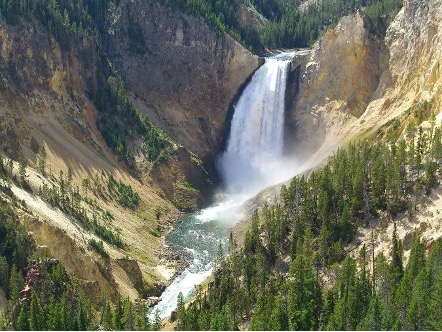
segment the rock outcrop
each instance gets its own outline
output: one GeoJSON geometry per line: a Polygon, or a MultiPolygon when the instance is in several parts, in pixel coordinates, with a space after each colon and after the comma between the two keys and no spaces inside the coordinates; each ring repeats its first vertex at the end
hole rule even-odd
{"type": "MultiPolygon", "coordinates": [[[[210,177],[198,159],[213,157],[220,145],[228,118],[229,104],[239,88],[259,65],[259,59],[227,35],[214,32],[203,20],[172,11],[152,1],[121,1],[110,18],[108,34],[101,36],[108,49],[101,49],[92,38],[85,36],[72,43],[72,47],[63,47],[31,15],[29,20],[19,18],[13,26],[0,19],[0,150],[7,156],[17,160],[24,158],[28,161],[28,180],[35,194],[44,182],[41,172],[36,172],[39,151],[45,150],[46,175],[52,179],[71,170],[73,185],[80,194],[89,196],[100,211],[108,211],[113,217],[107,226],[121,234],[125,247],[123,251],[107,243],[103,246],[111,258],[111,268],[100,270],[102,258],[88,247],[89,232],[74,219],[52,208],[25,191],[22,199],[34,202],[27,207],[45,221],[25,222],[32,228],[38,245],[47,246],[49,254],[60,260],[68,272],[77,275],[89,283],[92,293],[109,292],[118,281],[120,293],[133,299],[156,287],[167,278],[157,271],[161,249],[161,233],[178,214],[178,207],[184,210],[199,206],[210,197],[210,177]],[[139,109],[167,132],[181,145],[168,161],[154,168],[144,159],[136,160],[138,169],[130,169],[114,155],[105,142],[96,124],[97,112],[91,97],[95,89],[100,89],[99,77],[103,80],[114,70],[125,79],[128,92],[139,109]],[[132,188],[140,197],[139,208],[135,211],[127,209],[100,195],[100,189],[94,195],[88,187],[91,182],[105,181],[106,174],[110,174],[132,188]],[[117,260],[127,256],[136,259],[128,269],[117,260]],[[142,281],[146,283],[146,288],[141,287],[142,281]]],[[[143,138],[129,142],[135,152],[143,138]]]]}
{"type": "Polygon", "coordinates": [[[225,33],[214,32],[202,19],[176,12],[157,4],[153,4],[146,1],[124,1],[114,12],[108,29],[107,52],[118,73],[126,80],[127,86],[137,107],[159,126],[187,148],[204,160],[213,157],[218,151],[222,142],[225,126],[229,126],[228,108],[239,88],[259,66],[259,59],[225,33]]]}
{"type": "Polygon", "coordinates": [[[407,107],[422,101],[430,102],[434,111],[440,112],[442,97],[442,74],[441,69],[442,55],[442,1],[438,0],[417,1],[413,0],[404,0],[404,6],[387,31],[386,42],[389,52],[389,71],[392,81],[392,88],[389,92],[387,104],[395,104],[394,107],[398,107],[400,103],[407,107]]]}
{"type": "Polygon", "coordinates": [[[25,280],[25,284],[23,288],[20,292],[19,295],[19,299],[20,303],[27,301],[31,299],[31,292],[34,288],[35,292],[41,288],[42,278],[42,276],[39,268],[36,261],[32,261],[31,265],[28,270],[25,280]]]}
{"type": "Polygon", "coordinates": [[[293,67],[296,73],[298,92],[289,107],[289,133],[295,136],[294,150],[312,158],[308,163],[312,164],[320,161],[334,149],[351,139],[371,133],[398,116],[406,117],[411,110],[425,104],[427,114],[440,114],[442,96],[441,92],[442,80],[440,65],[442,50],[442,8],[440,0],[417,1],[406,0],[403,7],[386,31],[385,35],[373,33],[375,27],[368,17],[361,12],[342,19],[335,29],[328,31],[314,46],[308,54],[294,60],[293,67]]]}
{"type": "Polygon", "coordinates": [[[297,101],[297,107],[302,110],[313,103],[324,104],[330,100],[342,102],[342,106],[352,115],[358,117],[364,112],[372,96],[378,85],[380,75],[379,54],[384,50],[380,50],[382,43],[378,37],[371,33],[373,24],[368,16],[359,10],[355,15],[343,17],[335,29],[329,31],[315,44],[308,62],[305,67],[300,86],[300,97],[297,101]]]}
{"type": "Polygon", "coordinates": [[[346,121],[351,118],[358,118],[363,114],[371,100],[373,95],[379,84],[380,77],[384,66],[382,55],[386,50],[380,37],[373,33],[374,28],[370,18],[364,12],[359,11],[351,16],[344,17],[334,29],[328,30],[324,36],[316,43],[310,52],[301,54],[301,58],[294,58],[294,67],[298,69],[297,95],[293,104],[290,122],[296,132],[296,140],[303,143],[298,148],[312,152],[318,149],[324,142],[330,131],[335,130],[346,121]]]}

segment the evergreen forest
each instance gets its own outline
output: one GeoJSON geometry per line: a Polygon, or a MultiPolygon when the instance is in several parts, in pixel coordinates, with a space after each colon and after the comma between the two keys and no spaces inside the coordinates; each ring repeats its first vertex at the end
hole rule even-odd
{"type": "Polygon", "coordinates": [[[387,143],[364,140],[337,151],[322,168],[293,179],[289,186],[282,186],[279,204],[265,207],[253,214],[250,227],[245,236],[244,245],[238,247],[231,235],[227,256],[224,260],[221,246],[213,277],[205,291],[201,292],[187,305],[181,295],[178,299],[177,328],[183,330],[323,330],[439,330],[442,323],[440,312],[442,269],[442,243],[440,239],[432,243],[422,243],[418,229],[414,232],[408,263],[404,263],[403,246],[396,233],[396,216],[406,213],[411,220],[422,201],[440,181],[440,166],[442,159],[441,129],[433,127],[428,132],[410,125],[404,138],[387,143]],[[351,252],[349,245],[359,229],[372,230],[375,219],[395,224],[390,245],[391,258],[387,253],[376,255],[374,241],[357,252],[351,252]]]}
{"type": "MultiPolygon", "coordinates": [[[[422,240],[420,230],[415,230],[409,247],[405,248],[397,233],[398,216],[415,217],[425,200],[440,183],[442,172],[442,133],[432,116],[428,130],[411,123],[401,138],[395,135],[377,140],[361,138],[338,150],[319,168],[298,176],[280,190],[278,204],[265,206],[253,213],[243,243],[236,243],[232,234],[227,252],[220,246],[212,277],[189,302],[179,295],[174,323],[178,330],[436,330],[442,329],[442,239],[430,243],[422,240]],[[351,245],[361,231],[372,233],[380,221],[393,228],[388,253],[375,254],[375,242],[352,251],[351,245]]],[[[0,155],[0,288],[7,302],[5,311],[0,314],[0,330],[160,330],[162,322],[158,316],[149,320],[147,305],[119,297],[111,298],[106,294],[96,297],[91,296],[82,281],[68,274],[60,262],[38,251],[21,219],[26,206],[13,195],[11,182],[28,191],[25,160],[20,160],[18,173],[14,174],[12,160],[0,155]]],[[[83,60],[97,58],[96,85],[85,87],[97,110],[97,125],[107,145],[133,171],[136,156],[130,144],[136,137],[143,137],[142,153],[153,167],[166,162],[180,145],[136,109],[127,93],[124,82],[107,61],[104,50],[107,13],[120,4],[120,0],[0,0],[0,22],[12,25],[28,20],[38,22],[64,49],[78,51],[83,60]],[[90,41],[90,48],[80,47],[84,40],[90,41]]],[[[402,0],[330,0],[314,1],[305,6],[298,0],[157,0],[172,10],[201,17],[220,33],[227,33],[256,53],[273,48],[308,47],[343,16],[361,9],[372,18],[379,36],[402,5],[402,0]],[[267,22],[263,27],[245,27],[236,16],[239,4],[251,5],[267,22]]],[[[118,231],[109,226],[113,213],[103,209],[89,195],[79,195],[79,188],[72,185],[72,170],[57,175],[49,174],[50,181],[39,188],[38,195],[50,206],[64,212],[99,239],[90,239],[88,244],[106,263],[109,258],[103,242],[120,249],[126,246],[118,231]]],[[[83,179],[83,190],[134,212],[141,198],[130,186],[104,172],[96,177],[83,179]]],[[[38,172],[46,178],[45,149],[38,150],[38,172]]]]}
{"type": "MultiPolygon", "coordinates": [[[[177,10],[204,18],[209,24],[220,32],[226,32],[249,47],[256,51],[266,48],[293,48],[308,47],[329,27],[337,22],[342,17],[360,10],[366,11],[375,22],[380,22],[381,26],[385,26],[394,16],[402,6],[402,0],[326,0],[309,2],[307,6],[300,7],[303,1],[299,0],[227,0],[223,1],[205,0],[157,0],[161,3],[170,6],[173,10],[177,10]],[[237,13],[239,5],[252,6],[264,19],[268,21],[264,28],[253,26],[243,26],[239,20],[237,13]]],[[[0,14],[8,24],[14,24],[20,17],[35,18],[51,33],[55,36],[62,46],[68,48],[78,43],[84,35],[91,36],[99,45],[104,41],[106,28],[106,13],[117,6],[121,1],[110,0],[98,1],[83,0],[74,2],[66,0],[45,0],[41,1],[31,0],[1,0],[0,5],[0,14]]]]}
{"type": "Polygon", "coordinates": [[[263,47],[270,49],[275,48],[301,48],[310,46],[326,29],[337,23],[340,18],[362,9],[372,18],[376,25],[378,33],[383,33],[384,28],[402,6],[402,0],[339,0],[315,1],[311,2],[303,10],[300,6],[303,1],[297,0],[232,0],[222,1],[200,0],[163,0],[173,8],[203,17],[212,26],[222,32],[226,32],[255,51],[262,51],[263,47]],[[239,3],[251,6],[268,21],[263,28],[243,26],[236,14],[239,3]]]}

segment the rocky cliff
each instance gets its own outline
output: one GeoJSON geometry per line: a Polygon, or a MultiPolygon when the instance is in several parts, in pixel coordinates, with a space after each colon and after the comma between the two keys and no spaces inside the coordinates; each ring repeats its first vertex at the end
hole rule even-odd
{"type": "Polygon", "coordinates": [[[441,84],[442,80],[440,66],[442,46],[441,42],[442,16],[441,2],[437,0],[427,1],[404,1],[404,6],[390,25],[384,34],[378,32],[383,28],[376,25],[364,13],[359,12],[352,16],[344,17],[334,29],[328,31],[314,46],[311,51],[295,59],[292,65],[298,91],[289,106],[289,134],[295,135],[295,152],[312,156],[311,163],[317,162],[334,149],[350,139],[367,136],[392,123],[392,120],[399,117],[404,128],[410,122],[414,112],[424,112],[426,120],[431,113],[439,114],[441,110],[441,84]]]}
{"type": "Polygon", "coordinates": [[[404,0],[404,7],[387,31],[386,42],[390,54],[387,74],[391,75],[391,90],[383,94],[385,101],[385,108],[392,110],[397,107],[408,108],[418,103],[427,102],[431,104],[430,108],[439,113],[441,109],[441,99],[442,77],[441,73],[442,35],[442,2],[438,0],[417,1],[413,0],[404,0]]]}
{"type": "MultiPolygon", "coordinates": [[[[13,186],[15,197],[27,203],[27,212],[20,212],[23,221],[32,233],[37,245],[47,248],[48,254],[60,260],[69,272],[83,279],[93,286],[91,292],[97,295],[104,291],[113,296],[120,286],[122,293],[134,299],[138,293],[130,282],[120,278],[125,272],[117,266],[103,271],[101,259],[87,244],[90,239],[100,240],[71,216],[66,215],[56,207],[36,198],[43,185],[50,186],[57,184],[57,178],[67,175],[70,168],[72,176],[72,186],[80,195],[96,201],[98,211],[108,210],[114,219],[106,226],[113,231],[120,229],[126,248],[126,254],[108,243],[104,246],[112,259],[125,257],[130,251],[132,257],[136,257],[143,270],[143,276],[149,285],[162,277],[153,269],[159,262],[157,256],[161,249],[161,240],[158,235],[154,236],[156,229],[178,213],[172,204],[166,200],[158,187],[150,186],[131,175],[126,166],[117,160],[105,143],[95,124],[96,110],[87,93],[96,83],[96,61],[98,50],[90,39],[84,38],[83,43],[70,50],[64,49],[34,21],[26,22],[21,20],[13,26],[0,23],[0,148],[6,156],[16,160],[25,159],[28,165],[26,177],[33,195],[13,186]],[[92,193],[94,180],[103,189],[102,174],[111,174],[133,188],[140,196],[141,205],[137,212],[131,211],[108,200],[103,199],[102,193],[92,193]],[[45,172],[36,172],[40,151],[45,151],[45,172]]],[[[18,171],[18,163],[12,166],[13,173],[18,171]]]]}
{"type": "Polygon", "coordinates": [[[259,67],[259,58],[248,51],[228,35],[215,32],[200,19],[190,16],[144,1],[125,1],[114,12],[109,23],[107,46],[107,54],[119,73],[126,80],[128,88],[137,107],[159,126],[191,151],[205,160],[212,157],[219,151],[225,129],[229,122],[226,112],[235,95],[243,83],[259,67]]]}
{"type": "MultiPolygon", "coordinates": [[[[370,18],[360,11],[351,16],[344,17],[334,29],[328,30],[309,52],[305,52],[294,59],[293,66],[298,71],[297,94],[292,105],[291,124],[295,129],[297,142],[302,142],[298,148],[309,153],[316,151],[323,143],[330,142],[327,138],[342,127],[348,120],[360,117],[365,111],[372,98],[373,94],[378,87],[381,74],[385,66],[383,55],[387,52],[382,38],[373,33],[374,28],[370,18]]],[[[335,138],[336,143],[341,142],[335,138]]]]}
{"type": "MultiPolygon", "coordinates": [[[[20,18],[12,26],[0,20],[0,149],[9,158],[28,161],[27,178],[31,193],[13,185],[13,193],[29,205],[20,213],[39,246],[46,248],[48,254],[60,260],[67,270],[85,280],[94,294],[120,292],[124,296],[135,297],[156,294],[155,285],[165,282],[173,273],[173,264],[166,267],[162,251],[161,236],[178,214],[178,207],[184,209],[195,207],[208,198],[210,176],[198,160],[216,152],[222,139],[230,103],[239,88],[258,66],[258,59],[227,35],[215,33],[200,19],[174,12],[153,2],[139,1],[123,1],[110,14],[108,34],[101,40],[106,46],[104,50],[92,37],[85,36],[69,47],[63,46],[35,20],[20,18]],[[125,79],[128,94],[140,111],[171,135],[176,142],[176,150],[167,161],[155,166],[137,155],[135,169],[130,169],[107,145],[96,124],[98,112],[91,96],[101,88],[99,79],[113,71],[125,79]],[[80,203],[89,218],[97,218],[109,231],[120,234],[123,244],[119,248],[105,241],[103,248],[110,257],[105,263],[89,243],[103,240],[62,209],[36,198],[43,189],[64,183],[71,176],[70,189],[85,199],[80,203]],[[118,202],[109,181],[110,175],[139,196],[137,208],[128,208],[118,202]],[[42,150],[46,172],[42,172],[42,150]],[[100,220],[102,212],[107,221],[100,220]]],[[[143,141],[141,136],[129,141],[136,153],[143,141]]],[[[18,177],[18,163],[11,164],[13,173],[18,177]]],[[[129,134],[133,128],[125,128],[129,134]]]]}

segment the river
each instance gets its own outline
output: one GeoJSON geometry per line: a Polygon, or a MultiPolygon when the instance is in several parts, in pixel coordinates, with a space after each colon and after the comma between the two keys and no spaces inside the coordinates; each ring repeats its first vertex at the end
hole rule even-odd
{"type": "Polygon", "coordinates": [[[185,300],[193,294],[194,286],[203,282],[212,273],[212,265],[216,257],[220,243],[223,247],[223,251],[227,249],[229,233],[229,228],[235,225],[241,216],[239,209],[246,197],[232,197],[230,199],[225,197],[210,207],[202,210],[197,213],[191,213],[184,215],[182,219],[171,232],[166,236],[166,244],[178,250],[186,250],[192,255],[193,259],[188,268],[173,280],[160,297],[160,302],[151,309],[151,317],[152,319],[157,309],[162,319],[168,317],[176,307],[178,294],[182,292],[185,300]]]}
{"type": "Polygon", "coordinates": [[[247,199],[252,197],[265,187],[286,180],[288,165],[283,154],[284,113],[286,82],[293,53],[283,53],[265,58],[265,62],[255,73],[236,104],[231,124],[231,129],[225,152],[219,156],[218,169],[224,180],[224,193],[218,201],[210,207],[199,212],[185,215],[170,234],[166,238],[166,245],[179,250],[185,250],[192,254],[193,259],[188,268],[171,283],[163,293],[158,304],[151,309],[151,318],[157,310],[161,318],[167,318],[176,307],[178,294],[182,292],[185,300],[193,294],[194,287],[204,281],[210,274],[220,243],[226,248],[229,236],[229,229],[241,219],[241,206],[247,199]]]}

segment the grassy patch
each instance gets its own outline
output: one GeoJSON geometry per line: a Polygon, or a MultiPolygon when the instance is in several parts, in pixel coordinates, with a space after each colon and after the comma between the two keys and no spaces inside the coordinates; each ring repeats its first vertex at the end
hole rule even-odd
{"type": "Polygon", "coordinates": [[[175,206],[182,211],[188,211],[192,209],[195,204],[199,194],[198,190],[186,181],[181,181],[176,184],[176,188],[174,194],[173,200],[172,201],[175,206]]]}
{"type": "Polygon", "coordinates": [[[138,193],[134,191],[130,185],[125,185],[122,181],[118,180],[118,182],[111,174],[108,178],[108,189],[111,194],[116,194],[116,201],[122,206],[134,210],[137,208],[140,200],[138,193]]]}

